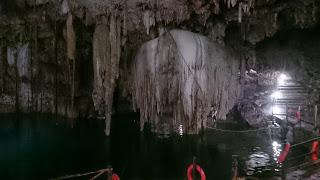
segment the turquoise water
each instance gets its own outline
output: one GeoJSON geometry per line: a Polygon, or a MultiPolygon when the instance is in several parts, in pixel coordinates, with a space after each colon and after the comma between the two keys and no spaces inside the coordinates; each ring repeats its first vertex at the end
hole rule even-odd
{"type": "Polygon", "coordinates": [[[157,137],[149,132],[139,132],[137,115],[128,113],[113,117],[112,129],[110,138],[105,137],[103,129],[104,125],[103,121],[95,120],[79,120],[75,122],[64,119],[57,119],[51,116],[42,115],[34,116],[28,116],[0,115],[0,179],[46,179],[71,174],[91,171],[104,168],[111,164],[115,171],[123,179],[186,179],[186,169],[191,163],[194,155],[198,162],[204,170],[208,179],[231,179],[232,155],[238,155],[240,167],[243,175],[248,171],[247,164],[259,162],[264,163],[256,169],[250,169],[253,173],[274,175],[273,158],[274,153],[269,139],[265,132],[242,135],[234,134],[226,134],[209,130],[200,136],[170,136],[169,138],[157,137]]]}

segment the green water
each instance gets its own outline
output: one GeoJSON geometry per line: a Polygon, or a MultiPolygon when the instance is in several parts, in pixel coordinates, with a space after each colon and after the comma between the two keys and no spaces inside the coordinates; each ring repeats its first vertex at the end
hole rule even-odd
{"type": "Polygon", "coordinates": [[[194,156],[205,172],[208,179],[231,179],[232,154],[238,154],[240,163],[244,167],[245,162],[254,151],[260,151],[270,155],[272,160],[272,148],[270,148],[270,140],[265,134],[231,135],[215,132],[205,132],[203,136],[172,136],[168,138],[161,138],[149,133],[140,133],[137,118],[131,114],[123,114],[113,117],[111,136],[105,138],[103,129],[104,125],[103,121],[95,120],[79,120],[74,122],[64,119],[57,119],[47,115],[29,116],[0,115],[0,179],[47,179],[65,175],[90,171],[105,168],[110,164],[122,179],[186,179],[186,170],[194,156]]]}

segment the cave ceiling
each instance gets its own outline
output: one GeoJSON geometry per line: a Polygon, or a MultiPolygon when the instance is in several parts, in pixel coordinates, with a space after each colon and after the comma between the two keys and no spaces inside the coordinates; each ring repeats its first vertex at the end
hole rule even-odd
{"type": "MultiPolygon", "coordinates": [[[[277,31],[299,28],[311,28],[317,25],[320,17],[320,2],[316,0],[173,0],[113,0],[79,0],[75,1],[70,0],[5,0],[0,2],[0,16],[1,20],[0,27],[14,26],[14,30],[19,31],[23,25],[31,21],[50,20],[58,19],[66,20],[68,12],[83,20],[88,25],[93,25],[101,15],[110,14],[122,17],[128,31],[139,31],[149,34],[150,29],[158,30],[163,27],[180,28],[203,34],[215,39],[220,39],[224,37],[228,28],[237,27],[243,38],[252,44],[255,44],[263,40],[267,37],[272,37],[277,31]],[[238,24],[244,24],[239,27],[238,24]]],[[[0,36],[5,37],[7,32],[5,27],[0,29],[0,36]]]]}

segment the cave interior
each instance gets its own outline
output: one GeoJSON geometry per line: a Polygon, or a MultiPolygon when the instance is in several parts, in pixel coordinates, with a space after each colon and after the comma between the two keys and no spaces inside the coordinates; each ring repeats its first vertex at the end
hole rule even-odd
{"type": "MultiPolygon", "coordinates": [[[[318,107],[320,103],[320,1],[316,0],[157,0],[76,0],[0,0],[0,111],[2,123],[7,123],[8,115],[18,116],[21,120],[13,119],[13,123],[23,124],[23,118],[46,117],[63,120],[72,127],[84,126],[108,139],[107,145],[137,151],[150,146],[150,138],[156,138],[162,142],[173,137],[189,137],[182,144],[192,148],[191,153],[181,153],[191,159],[191,154],[197,154],[199,143],[218,144],[214,139],[230,133],[223,140],[232,142],[237,134],[263,131],[266,141],[273,141],[272,145],[294,145],[300,142],[306,142],[300,150],[304,152],[319,135],[318,107]],[[127,146],[117,142],[119,140],[127,144],[144,142],[140,145],[127,146]],[[201,140],[194,140],[194,136],[201,140]]],[[[305,170],[301,167],[286,173],[287,179],[298,177],[305,179],[320,178],[319,167],[305,170]]],[[[124,169],[127,160],[116,160],[124,150],[112,149],[106,161],[111,161],[116,169],[124,169]]],[[[4,125],[0,130],[1,139],[6,139],[6,134],[16,132],[10,129],[24,129],[18,125],[4,125]]],[[[237,178],[252,177],[262,172],[248,171],[237,178]]],[[[181,179],[172,174],[168,173],[163,178],[170,179],[181,179]]],[[[5,172],[9,179],[28,176],[11,176],[9,171],[5,172]]],[[[48,172],[43,178],[61,174],[48,172]]],[[[279,161],[278,157],[283,155],[283,151],[277,155],[275,161],[279,161]]],[[[160,149],[167,152],[167,146],[163,145],[160,149]]],[[[300,151],[293,151],[294,156],[299,156],[300,151]]],[[[220,178],[225,179],[229,175],[221,174],[220,178]]],[[[147,179],[158,179],[150,175],[147,179]]],[[[130,179],[134,177],[129,175],[125,178],[130,179]]],[[[32,125],[24,128],[36,128],[32,125]]],[[[220,150],[220,145],[213,153],[220,150]]],[[[145,179],[135,173],[138,178],[145,179]]],[[[252,140],[244,138],[242,141],[252,140]]]]}

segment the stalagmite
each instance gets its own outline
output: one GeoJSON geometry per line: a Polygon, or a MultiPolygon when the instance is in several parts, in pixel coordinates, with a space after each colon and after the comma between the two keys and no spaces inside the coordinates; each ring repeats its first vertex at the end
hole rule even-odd
{"type": "Polygon", "coordinates": [[[240,88],[237,74],[239,66],[239,62],[235,57],[234,53],[225,47],[215,43],[211,42],[203,36],[186,31],[174,30],[164,34],[158,38],[145,43],[139,51],[136,57],[135,63],[132,68],[133,74],[133,98],[135,109],[139,109],[141,114],[141,128],[147,121],[151,122],[153,131],[159,133],[168,133],[184,127],[184,131],[188,133],[198,133],[202,126],[206,126],[206,119],[208,111],[212,105],[216,105],[218,109],[218,116],[223,119],[226,114],[234,105],[240,93],[240,88]]]}
{"type": "Polygon", "coordinates": [[[103,16],[100,23],[96,24],[95,31],[93,37],[93,54],[94,82],[93,99],[95,108],[100,115],[104,115],[106,119],[106,123],[105,134],[109,135],[110,131],[110,127],[113,99],[113,95],[115,86],[115,82],[118,77],[119,71],[120,52],[121,38],[121,23],[120,19],[114,16],[106,17],[108,16],[103,16]]]}

